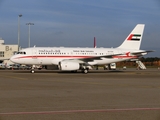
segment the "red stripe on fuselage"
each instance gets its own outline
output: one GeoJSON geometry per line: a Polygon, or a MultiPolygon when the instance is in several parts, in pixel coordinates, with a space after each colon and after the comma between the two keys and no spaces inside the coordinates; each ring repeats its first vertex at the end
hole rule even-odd
{"type": "Polygon", "coordinates": [[[113,56],[113,58],[139,58],[136,56],[113,56]]]}
{"type": "Polygon", "coordinates": [[[75,58],[91,58],[95,56],[20,56],[22,57],[18,57],[14,59],[25,58],[68,58],[70,59],[75,58]]]}
{"type": "MultiPolygon", "coordinates": [[[[22,57],[18,57],[14,59],[27,58],[62,58],[67,59],[65,58],[72,59],[78,59],[89,58],[93,58],[96,56],[20,56],[22,57]]],[[[132,56],[126,55],[128,56],[113,56],[113,58],[139,58],[136,56],[132,56]]],[[[103,56],[102,55],[102,57],[103,57],[103,56]]]]}

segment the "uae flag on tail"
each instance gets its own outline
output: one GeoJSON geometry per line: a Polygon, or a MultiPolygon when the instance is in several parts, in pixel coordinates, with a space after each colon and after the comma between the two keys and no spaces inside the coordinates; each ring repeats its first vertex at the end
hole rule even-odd
{"type": "Polygon", "coordinates": [[[130,34],[130,35],[127,40],[136,41],[140,41],[141,35],[142,34],[130,34]]]}

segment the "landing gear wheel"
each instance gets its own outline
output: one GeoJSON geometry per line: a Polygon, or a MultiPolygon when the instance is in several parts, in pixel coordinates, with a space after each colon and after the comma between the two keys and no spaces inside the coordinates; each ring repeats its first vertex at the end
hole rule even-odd
{"type": "Polygon", "coordinates": [[[32,73],[34,73],[36,71],[32,69],[31,72],[32,73]]]}
{"type": "Polygon", "coordinates": [[[31,70],[30,72],[33,73],[35,73],[35,65],[32,65],[31,70]]]}
{"type": "Polygon", "coordinates": [[[83,73],[87,74],[88,73],[88,69],[84,69],[83,72],[83,73]]]}

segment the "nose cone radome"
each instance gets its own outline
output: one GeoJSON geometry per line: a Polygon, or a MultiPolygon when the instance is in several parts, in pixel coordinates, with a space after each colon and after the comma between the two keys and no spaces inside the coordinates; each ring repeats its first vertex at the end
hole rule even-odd
{"type": "Polygon", "coordinates": [[[13,55],[10,59],[11,62],[16,63],[15,55],[14,57],[13,55]]]}

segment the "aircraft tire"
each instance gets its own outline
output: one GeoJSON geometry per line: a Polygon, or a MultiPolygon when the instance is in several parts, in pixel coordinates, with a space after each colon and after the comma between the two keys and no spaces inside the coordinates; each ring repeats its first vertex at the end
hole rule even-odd
{"type": "Polygon", "coordinates": [[[31,70],[31,73],[35,73],[35,70],[31,70]]]}
{"type": "Polygon", "coordinates": [[[85,69],[84,68],[83,73],[87,74],[89,72],[87,71],[89,70],[85,69]]]}

